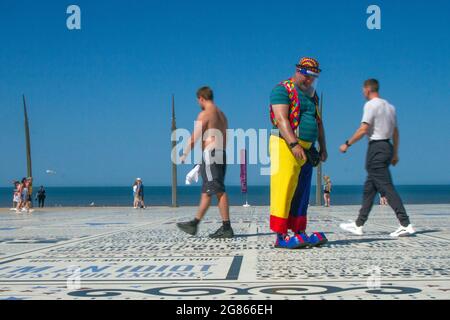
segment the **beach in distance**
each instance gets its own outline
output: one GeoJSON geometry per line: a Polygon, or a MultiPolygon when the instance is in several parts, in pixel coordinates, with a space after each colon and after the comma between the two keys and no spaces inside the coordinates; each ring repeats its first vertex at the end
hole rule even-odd
{"type": "MultiPolygon", "coordinates": [[[[132,206],[132,188],[126,187],[46,187],[47,196],[46,207],[60,206],[67,207],[83,207],[92,205],[97,206],[132,206]]],[[[397,188],[402,197],[405,204],[450,204],[450,185],[401,185],[397,188]]],[[[360,205],[362,197],[363,187],[355,185],[335,185],[332,191],[332,205],[360,205]]],[[[171,206],[171,186],[145,186],[145,201],[147,206],[171,206]]],[[[178,186],[178,206],[198,206],[200,191],[200,186],[178,186]]],[[[254,206],[266,206],[270,204],[270,191],[268,186],[248,186],[248,203],[254,206]]],[[[229,195],[231,205],[238,206],[245,203],[245,195],[241,193],[241,186],[228,186],[227,191],[229,195]]],[[[12,188],[0,188],[0,208],[9,208],[12,204],[12,188]]],[[[315,205],[315,186],[312,186],[310,204],[315,205]]]]}

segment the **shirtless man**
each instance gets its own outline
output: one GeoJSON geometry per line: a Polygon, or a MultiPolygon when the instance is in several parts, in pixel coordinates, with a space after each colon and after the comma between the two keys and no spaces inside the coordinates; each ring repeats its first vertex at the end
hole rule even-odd
{"type": "Polygon", "coordinates": [[[219,210],[224,224],[214,233],[209,236],[212,238],[232,238],[234,234],[230,224],[228,196],[225,190],[224,180],[226,171],[226,131],[228,127],[227,119],[225,115],[215,104],[213,98],[213,91],[208,87],[202,87],[197,92],[198,103],[202,109],[197,118],[196,126],[182,157],[180,162],[184,163],[189,153],[194,146],[198,139],[202,138],[202,148],[203,152],[200,170],[203,182],[201,198],[198,211],[194,220],[176,224],[179,229],[191,235],[196,235],[198,229],[198,225],[206,213],[211,203],[211,199],[214,194],[217,197],[219,210]]]}

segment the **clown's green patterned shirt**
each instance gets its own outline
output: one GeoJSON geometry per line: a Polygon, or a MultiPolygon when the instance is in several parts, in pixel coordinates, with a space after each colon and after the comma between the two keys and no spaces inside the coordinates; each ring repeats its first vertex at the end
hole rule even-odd
{"type": "MultiPolygon", "coordinates": [[[[298,93],[300,104],[300,112],[301,110],[299,130],[300,138],[301,139],[308,142],[313,142],[317,141],[318,137],[318,127],[316,117],[316,106],[313,99],[307,96],[296,86],[298,93]]],[[[288,93],[286,89],[283,85],[279,84],[272,91],[270,98],[270,105],[281,104],[290,105],[290,101],[288,93]]]]}

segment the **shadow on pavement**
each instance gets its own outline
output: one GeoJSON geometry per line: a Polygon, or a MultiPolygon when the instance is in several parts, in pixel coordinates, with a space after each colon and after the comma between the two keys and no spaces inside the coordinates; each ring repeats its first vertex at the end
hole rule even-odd
{"type": "Polygon", "coordinates": [[[275,233],[258,233],[254,234],[237,234],[236,233],[235,238],[243,238],[259,236],[275,236],[275,233]]]}
{"type": "Polygon", "coordinates": [[[368,243],[384,241],[394,241],[397,239],[393,238],[357,238],[353,239],[348,239],[342,240],[330,241],[325,245],[346,245],[360,243],[368,243]]]}
{"type": "Polygon", "coordinates": [[[435,229],[431,229],[433,230],[428,230],[416,231],[415,235],[425,234],[432,233],[440,232],[443,230],[435,229]]]}
{"type": "MultiPolygon", "coordinates": [[[[259,236],[275,236],[276,234],[272,232],[273,233],[265,233],[247,234],[236,234],[235,237],[238,238],[243,238],[259,236]]],[[[326,235],[333,234],[335,233],[333,232],[326,232],[326,235]]]]}

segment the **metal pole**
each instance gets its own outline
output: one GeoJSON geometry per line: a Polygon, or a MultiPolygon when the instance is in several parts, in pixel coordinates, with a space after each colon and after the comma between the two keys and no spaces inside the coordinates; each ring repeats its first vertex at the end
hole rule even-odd
{"type": "Polygon", "coordinates": [[[26,102],[25,95],[23,95],[23,99],[24,117],[24,125],[25,131],[26,147],[27,167],[27,177],[32,177],[32,168],[31,149],[31,145],[29,128],[29,124],[27,112],[26,102]]]}
{"type": "MultiPolygon", "coordinates": [[[[177,167],[176,163],[172,162],[172,207],[178,207],[177,198],[177,167]]],[[[175,106],[175,99],[173,94],[172,97],[172,124],[171,129],[173,135],[175,133],[176,127],[175,106]]],[[[175,150],[176,146],[176,141],[172,141],[172,150],[175,150]]]]}
{"type": "MultiPolygon", "coordinates": [[[[321,207],[322,203],[322,163],[320,163],[317,167],[317,171],[316,190],[316,205],[321,207]]],[[[321,93],[319,112],[322,120],[323,122],[323,93],[321,93]]]]}

